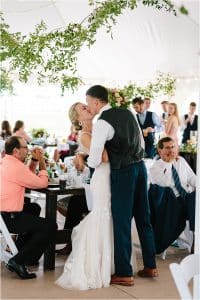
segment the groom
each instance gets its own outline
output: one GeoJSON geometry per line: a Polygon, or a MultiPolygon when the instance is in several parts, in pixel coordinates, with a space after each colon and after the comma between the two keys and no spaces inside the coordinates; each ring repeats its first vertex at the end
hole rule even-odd
{"type": "Polygon", "coordinates": [[[103,149],[106,148],[109,158],[111,169],[111,206],[114,230],[114,248],[115,274],[111,279],[111,284],[119,284],[129,286],[134,284],[132,267],[130,263],[132,250],[131,241],[131,221],[134,216],[141,244],[144,264],[144,269],[139,271],[138,275],[142,277],[153,277],[158,276],[155,259],[155,249],[153,233],[150,221],[150,215],[147,194],[147,174],[143,159],[144,152],[141,146],[140,131],[136,120],[132,113],[128,109],[116,108],[112,108],[108,103],[108,90],[99,84],[88,89],[86,93],[86,99],[90,112],[94,115],[101,114],[93,129],[92,138],[88,163],[89,167],[96,168],[101,162],[103,149]]]}

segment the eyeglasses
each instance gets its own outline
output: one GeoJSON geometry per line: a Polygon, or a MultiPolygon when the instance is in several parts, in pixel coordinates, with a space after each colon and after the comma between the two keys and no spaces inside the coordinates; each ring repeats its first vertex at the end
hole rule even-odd
{"type": "Polygon", "coordinates": [[[164,147],[162,148],[165,150],[170,150],[175,148],[175,145],[170,146],[164,147]]]}

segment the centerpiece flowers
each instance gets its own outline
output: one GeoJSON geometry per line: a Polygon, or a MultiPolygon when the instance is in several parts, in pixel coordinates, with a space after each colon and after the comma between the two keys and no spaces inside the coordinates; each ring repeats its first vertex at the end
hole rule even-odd
{"type": "Polygon", "coordinates": [[[126,98],[123,93],[120,89],[108,89],[108,92],[109,102],[112,108],[128,108],[130,106],[131,102],[131,100],[126,98]]]}
{"type": "Polygon", "coordinates": [[[49,135],[47,131],[45,130],[47,129],[41,128],[33,128],[32,127],[31,132],[33,138],[38,138],[49,137],[49,135]]]}

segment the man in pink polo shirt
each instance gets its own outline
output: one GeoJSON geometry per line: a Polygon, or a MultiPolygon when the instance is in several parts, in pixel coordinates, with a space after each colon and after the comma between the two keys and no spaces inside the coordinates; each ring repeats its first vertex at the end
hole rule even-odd
{"type": "Polygon", "coordinates": [[[28,152],[27,142],[23,138],[15,136],[11,136],[5,143],[5,155],[0,164],[0,200],[1,206],[0,208],[1,214],[10,232],[18,234],[28,234],[29,238],[22,247],[18,248],[19,252],[12,258],[8,261],[7,268],[11,271],[17,273],[20,278],[25,279],[35,278],[36,274],[27,272],[26,266],[30,262],[37,262],[49,244],[54,241],[57,227],[55,222],[29,214],[23,211],[25,188],[45,188],[48,184],[48,178],[44,158],[39,148],[32,151],[32,160],[29,167],[23,164],[28,152]],[[39,162],[39,175],[34,174],[36,166],[39,162]]]}

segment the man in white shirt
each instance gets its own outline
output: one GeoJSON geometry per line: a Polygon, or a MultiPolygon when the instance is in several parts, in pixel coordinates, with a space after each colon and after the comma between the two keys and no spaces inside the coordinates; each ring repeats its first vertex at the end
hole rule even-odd
{"type": "Polygon", "coordinates": [[[178,155],[178,150],[173,139],[169,137],[166,137],[159,140],[157,147],[159,155],[161,159],[155,161],[150,169],[149,174],[151,183],[159,185],[165,187],[171,187],[177,197],[181,194],[177,191],[172,175],[172,165],[174,166],[178,174],[180,179],[181,185],[188,194],[194,191],[196,186],[196,176],[184,158],[178,155]]]}
{"type": "Polygon", "coordinates": [[[90,88],[86,93],[86,99],[90,111],[93,115],[100,114],[99,118],[93,128],[88,165],[94,169],[102,162],[102,153],[105,146],[108,154],[111,170],[111,206],[114,230],[115,271],[115,275],[111,279],[111,284],[119,284],[129,286],[134,285],[132,267],[130,263],[131,255],[131,220],[134,215],[136,224],[141,243],[143,253],[144,269],[139,271],[138,275],[142,277],[153,277],[158,276],[155,259],[155,249],[153,233],[150,221],[150,215],[147,194],[147,179],[146,170],[143,159],[144,152],[142,147],[139,127],[135,118],[130,110],[119,108],[112,108],[108,103],[108,93],[107,89],[98,85],[90,88]]]}
{"type": "MultiPolygon", "coordinates": [[[[183,212],[182,216],[185,220],[189,220],[190,230],[194,231],[195,217],[195,200],[196,180],[196,176],[184,158],[178,155],[178,150],[175,143],[173,139],[169,137],[165,137],[160,139],[157,147],[160,158],[159,160],[155,161],[149,171],[150,183],[165,188],[169,188],[173,191],[172,195],[175,194],[175,199],[183,212]]],[[[174,214],[174,211],[171,211],[171,214],[174,214]]]]}
{"type": "Polygon", "coordinates": [[[196,132],[197,134],[198,126],[198,115],[195,114],[196,108],[196,104],[195,102],[191,102],[189,108],[189,113],[184,115],[183,120],[183,133],[182,144],[187,143],[187,141],[191,139],[191,132],[196,132]]]}

